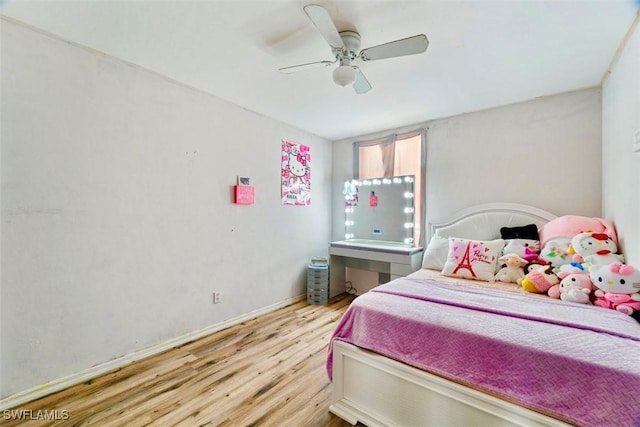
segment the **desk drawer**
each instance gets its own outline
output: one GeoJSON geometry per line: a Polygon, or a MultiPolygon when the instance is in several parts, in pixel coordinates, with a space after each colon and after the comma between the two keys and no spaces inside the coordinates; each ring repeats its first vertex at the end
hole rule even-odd
{"type": "Polygon", "coordinates": [[[390,272],[392,276],[406,276],[412,273],[418,269],[413,266],[408,264],[400,264],[392,263],[390,266],[390,272]]]}
{"type": "Polygon", "coordinates": [[[386,273],[390,273],[390,267],[389,263],[385,262],[375,261],[362,259],[350,258],[346,258],[345,262],[345,266],[350,268],[354,268],[363,270],[379,272],[386,273]]]}
{"type": "Polygon", "coordinates": [[[318,270],[309,269],[307,275],[307,281],[327,280],[329,276],[329,272],[328,269],[318,270]]]}
{"type": "Polygon", "coordinates": [[[320,305],[328,304],[328,294],[326,291],[322,292],[323,291],[319,291],[309,292],[308,290],[307,296],[307,300],[308,304],[322,304],[320,305]]]}
{"type": "Polygon", "coordinates": [[[308,293],[317,292],[328,292],[329,287],[329,283],[328,281],[325,281],[321,282],[308,282],[307,285],[307,291],[308,293]]]}

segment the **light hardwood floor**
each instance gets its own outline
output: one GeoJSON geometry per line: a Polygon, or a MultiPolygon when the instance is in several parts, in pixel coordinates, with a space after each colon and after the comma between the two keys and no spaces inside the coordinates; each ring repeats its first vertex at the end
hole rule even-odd
{"type": "Polygon", "coordinates": [[[131,364],[113,372],[13,409],[31,410],[34,416],[38,410],[67,412],[68,420],[54,422],[32,421],[2,421],[2,426],[79,426],[83,425],[114,426],[310,426],[342,427],[350,425],[327,411],[331,388],[325,370],[327,347],[333,329],[353,298],[345,294],[332,300],[328,306],[308,305],[305,300],[157,355],[131,364]]]}

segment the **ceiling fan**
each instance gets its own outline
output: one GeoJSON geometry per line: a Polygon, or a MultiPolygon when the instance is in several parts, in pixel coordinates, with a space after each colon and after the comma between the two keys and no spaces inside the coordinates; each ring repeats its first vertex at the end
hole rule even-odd
{"type": "Polygon", "coordinates": [[[372,87],[362,72],[357,66],[351,65],[352,61],[359,59],[363,61],[369,61],[416,54],[426,52],[429,42],[426,36],[422,34],[390,42],[376,46],[360,50],[360,35],[354,31],[338,31],[327,10],[320,5],[310,4],[304,7],[304,11],[330,46],[335,59],[334,61],[325,60],[280,68],[279,71],[287,74],[314,68],[330,66],[339,61],[339,66],[333,70],[333,79],[336,84],[343,86],[352,85],[356,93],[361,94],[368,92],[372,87]]]}

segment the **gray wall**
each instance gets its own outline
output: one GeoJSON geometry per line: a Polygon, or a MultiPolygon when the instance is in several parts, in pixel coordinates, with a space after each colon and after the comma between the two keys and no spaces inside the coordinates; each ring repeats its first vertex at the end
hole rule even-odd
{"type": "Polygon", "coordinates": [[[634,134],[640,131],[640,26],[637,18],[634,30],[614,64],[612,71],[605,80],[603,87],[603,151],[602,155],[603,171],[602,193],[604,215],[615,222],[623,251],[628,263],[640,269],[640,151],[635,152],[633,148],[634,134]]]}
{"type": "Polygon", "coordinates": [[[310,257],[325,253],[330,236],[331,142],[253,113],[140,68],[2,20],[2,71],[1,176],[2,180],[1,393],[2,397],[57,379],[168,340],[304,294],[306,266],[310,257]],[[312,147],[312,201],[310,207],[282,206],[280,196],[280,146],[282,137],[312,147]],[[231,188],[238,175],[250,176],[257,192],[253,206],[232,205],[231,188]],[[212,304],[212,291],[222,292],[222,303],[212,304]]]}
{"type": "MultiPolygon", "coordinates": [[[[601,90],[595,88],[546,97],[522,103],[437,120],[398,130],[398,132],[422,126],[427,128],[426,215],[429,220],[438,221],[449,219],[459,210],[476,204],[494,202],[508,202],[529,204],[552,212],[558,215],[573,213],[589,216],[600,216],[601,210],[601,90]]],[[[341,188],[342,181],[352,177],[352,139],[335,142],[333,153],[333,189],[341,188]]],[[[340,209],[333,210],[333,239],[340,239],[344,232],[340,209]]],[[[334,193],[333,204],[340,207],[340,194],[334,193]]],[[[370,135],[355,139],[368,139],[377,135],[370,135]]]]}

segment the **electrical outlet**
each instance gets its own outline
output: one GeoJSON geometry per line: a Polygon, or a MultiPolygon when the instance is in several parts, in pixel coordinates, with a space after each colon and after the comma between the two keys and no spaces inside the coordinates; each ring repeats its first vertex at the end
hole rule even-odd
{"type": "Polygon", "coordinates": [[[636,153],[640,152],[640,129],[636,130],[633,136],[633,152],[637,152],[636,153]]]}
{"type": "Polygon", "coordinates": [[[216,304],[221,302],[221,292],[214,292],[213,295],[213,303],[216,304]]]}

